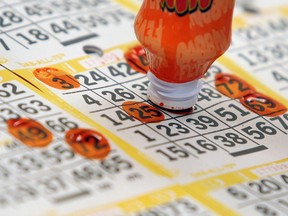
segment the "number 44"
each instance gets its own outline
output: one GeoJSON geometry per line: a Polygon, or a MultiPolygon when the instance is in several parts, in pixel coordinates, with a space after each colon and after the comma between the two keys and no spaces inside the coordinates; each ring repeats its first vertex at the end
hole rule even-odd
{"type": "Polygon", "coordinates": [[[69,32],[67,31],[72,30],[73,30],[73,29],[78,31],[80,30],[79,27],[76,26],[71,23],[71,22],[64,20],[61,25],[55,23],[51,23],[50,25],[53,32],[57,34],[57,33],[61,33],[68,34],[69,32]]]}

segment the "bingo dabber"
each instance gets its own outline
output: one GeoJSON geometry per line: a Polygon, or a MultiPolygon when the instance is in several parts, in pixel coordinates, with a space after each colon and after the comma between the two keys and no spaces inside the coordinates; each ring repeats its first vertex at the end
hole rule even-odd
{"type": "Polygon", "coordinates": [[[235,0],[144,0],[135,21],[135,30],[136,36],[144,48],[146,52],[149,63],[149,71],[147,75],[150,82],[147,93],[149,99],[155,104],[164,108],[176,110],[181,110],[193,107],[196,103],[198,94],[202,87],[201,79],[212,63],[228,49],[231,41],[231,29],[233,12],[235,0]]]}

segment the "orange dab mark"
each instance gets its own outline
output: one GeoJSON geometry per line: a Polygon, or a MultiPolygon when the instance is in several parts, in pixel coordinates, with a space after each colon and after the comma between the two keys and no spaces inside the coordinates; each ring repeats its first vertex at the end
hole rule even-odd
{"type": "Polygon", "coordinates": [[[127,101],[122,104],[122,107],[125,112],[142,122],[145,123],[160,122],[164,120],[165,118],[164,114],[156,108],[146,103],[133,101],[127,101]]]}
{"type": "Polygon", "coordinates": [[[68,73],[58,69],[54,68],[44,67],[46,68],[39,68],[34,70],[33,73],[36,78],[49,86],[55,88],[63,90],[67,90],[80,87],[80,84],[77,79],[76,79],[68,73]]]}
{"type": "Polygon", "coordinates": [[[234,75],[221,73],[215,75],[215,83],[216,89],[224,95],[225,95],[230,98],[235,99],[251,94],[256,91],[255,90],[254,87],[253,87],[243,80],[234,75]]]}
{"type": "Polygon", "coordinates": [[[31,119],[20,118],[18,119],[9,119],[7,122],[8,132],[28,146],[31,147],[45,147],[50,144],[53,138],[53,137],[52,133],[39,123],[31,119]]]}
{"type": "Polygon", "coordinates": [[[148,72],[149,68],[149,66],[147,58],[145,51],[142,46],[138,45],[128,50],[124,55],[125,58],[128,64],[135,70],[146,74],[148,72]]]}
{"type": "Polygon", "coordinates": [[[245,96],[240,99],[240,101],[243,106],[255,113],[262,116],[266,116],[273,117],[281,115],[287,112],[287,108],[283,105],[277,101],[263,94],[259,93],[253,93],[245,96]]]}
{"type": "Polygon", "coordinates": [[[71,147],[74,151],[87,158],[94,159],[103,159],[110,153],[111,149],[109,144],[106,138],[101,134],[93,130],[87,129],[83,129],[77,128],[79,129],[72,129],[67,132],[65,136],[66,141],[71,147]]]}

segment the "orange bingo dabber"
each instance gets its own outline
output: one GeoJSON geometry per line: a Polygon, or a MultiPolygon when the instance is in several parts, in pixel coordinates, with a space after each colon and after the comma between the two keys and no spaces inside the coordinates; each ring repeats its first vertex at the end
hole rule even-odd
{"type": "Polygon", "coordinates": [[[201,79],[204,75],[212,63],[228,49],[231,41],[231,30],[233,11],[235,0],[144,0],[140,10],[135,21],[135,30],[136,36],[145,49],[149,63],[149,71],[147,75],[150,82],[147,93],[149,99],[155,104],[164,108],[178,110],[187,109],[193,107],[196,103],[198,94],[201,89],[202,84],[201,79]]]}

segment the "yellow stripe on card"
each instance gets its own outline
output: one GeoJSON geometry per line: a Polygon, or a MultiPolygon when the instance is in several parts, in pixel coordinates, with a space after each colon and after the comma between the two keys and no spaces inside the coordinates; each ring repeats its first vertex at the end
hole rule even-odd
{"type": "Polygon", "coordinates": [[[124,6],[130,9],[135,12],[137,12],[139,9],[139,5],[138,5],[135,3],[131,2],[131,0],[115,0],[115,2],[119,3],[119,4],[124,6]]]}
{"type": "Polygon", "coordinates": [[[72,213],[67,215],[72,216],[96,215],[100,215],[96,213],[106,212],[110,210],[108,209],[118,209],[122,212],[126,214],[136,213],[140,211],[146,210],[166,203],[171,202],[183,197],[189,197],[190,195],[185,192],[181,186],[177,185],[173,186],[154,191],[150,193],[145,194],[141,196],[135,197],[117,203],[105,205],[100,207],[91,208],[72,213]]]}
{"type": "Polygon", "coordinates": [[[280,12],[281,13],[285,16],[288,16],[288,7],[282,7],[278,9],[280,12]]]}
{"type": "Polygon", "coordinates": [[[237,29],[247,27],[248,25],[248,24],[243,17],[237,16],[239,17],[234,17],[233,20],[233,29],[237,29]]]}

